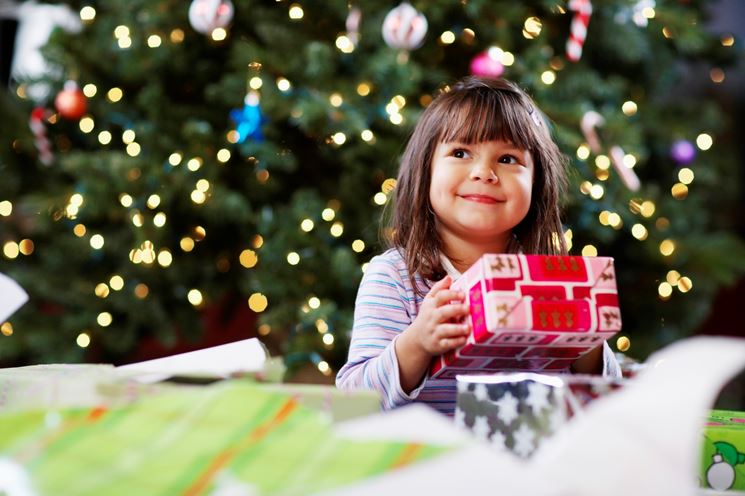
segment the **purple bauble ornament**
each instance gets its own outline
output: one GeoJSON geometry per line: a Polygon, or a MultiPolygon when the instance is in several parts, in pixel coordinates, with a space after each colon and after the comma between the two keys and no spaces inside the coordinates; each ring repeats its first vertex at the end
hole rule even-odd
{"type": "Polygon", "coordinates": [[[680,164],[686,164],[690,162],[695,158],[696,152],[694,145],[690,142],[686,140],[676,140],[671,147],[670,154],[673,160],[680,164]]]}
{"type": "Polygon", "coordinates": [[[470,73],[477,76],[498,77],[504,73],[504,65],[495,57],[490,54],[488,49],[476,55],[472,60],[470,66],[470,73]]]}

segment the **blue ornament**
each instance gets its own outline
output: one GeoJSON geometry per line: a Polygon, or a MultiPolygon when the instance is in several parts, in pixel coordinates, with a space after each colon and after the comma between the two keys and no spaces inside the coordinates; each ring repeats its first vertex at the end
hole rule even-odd
{"type": "Polygon", "coordinates": [[[264,141],[261,125],[266,121],[260,110],[258,94],[252,92],[245,96],[243,109],[232,109],[229,116],[236,124],[236,131],[238,134],[238,143],[243,143],[249,138],[258,141],[264,141]]]}

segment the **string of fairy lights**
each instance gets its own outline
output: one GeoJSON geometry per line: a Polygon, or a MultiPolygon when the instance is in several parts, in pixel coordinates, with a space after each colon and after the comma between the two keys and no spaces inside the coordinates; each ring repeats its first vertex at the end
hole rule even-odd
{"type": "MultiPolygon", "coordinates": [[[[611,177],[612,158],[603,153],[597,153],[585,142],[576,148],[576,159],[594,164],[595,179],[582,182],[578,191],[596,201],[602,200],[606,194],[603,183],[611,177]]],[[[656,216],[656,204],[651,199],[635,198],[628,203],[629,212],[637,219],[628,227],[629,234],[641,242],[651,239],[650,227],[664,233],[671,223],[666,217],[656,216]]],[[[136,208],[139,200],[126,192],[121,192],[117,200],[128,212],[130,222],[139,229],[150,221],[155,228],[164,228],[168,222],[168,213],[161,209],[162,198],[157,194],[149,194],[144,202],[146,210],[136,208]]],[[[173,263],[173,252],[167,247],[158,247],[149,239],[130,249],[128,256],[132,264],[166,269],[173,263]]],[[[261,72],[261,61],[254,61],[247,66],[251,75],[247,81],[247,90],[256,94],[267,84],[274,84],[281,93],[291,92],[295,85],[283,75],[269,80],[261,72]]],[[[657,288],[659,300],[670,300],[675,289],[684,294],[693,289],[693,281],[676,270],[669,270],[657,288]]],[[[332,198],[318,215],[334,238],[344,235],[344,223],[336,217],[342,205],[332,198]]],[[[101,147],[114,146],[116,136],[108,129],[98,130],[94,116],[85,114],[79,121],[79,130],[85,134],[95,133],[101,147]]],[[[150,49],[157,49],[167,43],[178,44],[184,41],[186,32],[176,27],[167,33],[145,33],[143,41],[150,49]]],[[[406,123],[406,110],[410,103],[404,95],[394,95],[384,108],[391,125],[400,126],[406,123]]],[[[684,201],[695,178],[694,171],[689,167],[681,167],[670,189],[671,197],[684,201]]],[[[176,149],[165,160],[173,168],[184,167],[192,172],[199,171],[210,159],[198,156],[188,156],[176,149]]],[[[8,260],[31,255],[36,248],[32,239],[5,240],[1,251],[8,260]]],[[[259,264],[263,238],[257,233],[249,246],[239,253],[238,264],[249,271],[259,264]]],[[[474,29],[466,27],[442,32],[435,40],[443,46],[462,41],[472,43],[476,36],[474,29]]],[[[125,288],[125,281],[120,274],[112,274],[110,278],[95,285],[94,295],[102,299],[125,288]]],[[[91,250],[101,250],[107,242],[102,234],[94,232],[81,223],[74,223],[71,230],[76,237],[87,238],[91,250]]],[[[559,56],[550,59],[546,68],[540,72],[539,81],[549,87],[556,82],[565,66],[565,61],[559,56]]],[[[204,226],[196,225],[180,239],[179,249],[188,254],[209,234],[204,226]]],[[[213,186],[206,178],[195,180],[189,199],[196,205],[204,205],[212,195],[213,186]]],[[[240,142],[241,137],[237,130],[229,130],[225,136],[226,144],[215,153],[214,158],[219,165],[229,164],[233,153],[228,147],[240,142]]],[[[130,27],[120,24],[112,32],[119,49],[127,50],[139,42],[130,27]]],[[[124,129],[119,137],[128,156],[137,157],[143,152],[134,129],[124,129]]],[[[74,193],[70,197],[62,215],[71,222],[76,220],[87,199],[80,193],[74,193]]],[[[620,212],[602,210],[597,217],[600,225],[617,230],[627,227],[620,212]]],[[[539,39],[544,26],[541,19],[532,15],[524,20],[522,34],[528,40],[539,39]]],[[[385,205],[396,186],[395,178],[386,178],[370,201],[377,206],[385,205]]],[[[343,54],[352,54],[356,48],[356,33],[344,32],[335,37],[334,46],[343,54]]],[[[485,52],[504,67],[511,67],[517,59],[512,52],[492,45],[485,52]]],[[[320,317],[314,323],[324,347],[334,347],[335,337],[327,321],[320,317]]],[[[266,311],[270,304],[266,295],[256,291],[247,297],[247,306],[257,314],[266,311]]],[[[325,144],[341,148],[353,138],[341,130],[326,137],[325,144]]],[[[126,96],[120,87],[105,89],[105,98],[112,106],[126,101],[126,96]]],[[[348,99],[338,90],[327,96],[329,109],[340,111],[348,99]]],[[[670,257],[677,249],[677,240],[665,238],[658,242],[661,257],[670,257]]],[[[298,2],[287,5],[287,17],[294,22],[302,22],[306,13],[298,2]]],[[[715,142],[710,134],[702,131],[694,140],[699,151],[709,151],[715,142]]],[[[230,30],[219,26],[207,34],[211,42],[218,44],[228,39],[230,30]]],[[[190,288],[185,297],[196,308],[206,301],[200,288],[190,288]]],[[[86,25],[95,22],[97,11],[91,6],[84,6],[79,12],[81,21],[86,25]]],[[[320,228],[318,221],[309,216],[300,221],[299,228],[305,234],[320,228]]],[[[367,97],[374,90],[372,82],[362,80],[354,87],[358,96],[367,97]]],[[[323,301],[311,294],[301,308],[304,313],[319,309],[323,301]]],[[[621,112],[628,118],[641,110],[636,102],[629,100],[622,103],[621,112]]],[[[372,129],[358,129],[359,140],[373,146],[377,140],[372,129]]],[[[97,315],[96,324],[103,328],[112,326],[113,315],[104,310],[97,315]]],[[[286,262],[295,267],[302,262],[301,249],[287,251],[286,262]]],[[[151,291],[145,283],[139,283],[132,289],[135,298],[146,299],[151,291]]],[[[76,336],[76,345],[85,348],[91,343],[91,331],[83,330],[76,336]]],[[[101,90],[92,82],[81,85],[84,96],[93,99],[101,90]]],[[[630,170],[639,165],[636,155],[628,153],[622,156],[622,164],[630,170]]],[[[13,205],[10,200],[0,200],[0,218],[12,215],[13,205]]],[[[717,84],[725,80],[723,69],[713,68],[709,74],[711,81],[717,84]]],[[[257,167],[256,178],[261,185],[271,180],[269,170],[257,167]]],[[[579,249],[583,256],[595,256],[599,253],[594,245],[588,243],[579,249]]],[[[351,241],[351,249],[358,254],[367,247],[361,238],[351,241]]],[[[4,322],[0,328],[3,336],[13,335],[11,322],[4,322]]],[[[655,8],[647,7],[641,13],[648,21],[656,17],[655,8]]],[[[734,46],[734,36],[724,35],[720,40],[723,47],[734,46]]],[[[327,362],[320,360],[316,365],[324,375],[332,372],[327,362]]],[[[138,181],[142,172],[134,167],[128,174],[129,181],[138,181]]],[[[272,331],[269,324],[260,324],[257,332],[264,337],[272,331]]],[[[218,270],[228,271],[232,262],[220,259],[217,263],[218,270]]],[[[419,96],[418,103],[422,108],[430,103],[432,95],[419,96]]],[[[670,40],[675,36],[672,29],[662,25],[662,35],[670,40]]],[[[572,249],[573,231],[569,229],[563,234],[568,245],[572,249]]],[[[624,351],[631,345],[623,335],[617,346],[624,351]]],[[[551,11],[559,15],[566,14],[564,7],[557,3],[551,11]]],[[[15,90],[19,98],[27,98],[23,83],[15,90]]],[[[302,117],[302,109],[296,108],[290,113],[293,118],[302,117]]],[[[402,50],[398,63],[407,63],[407,52],[402,50]]],[[[54,113],[45,119],[53,125],[59,117],[54,113]]]]}

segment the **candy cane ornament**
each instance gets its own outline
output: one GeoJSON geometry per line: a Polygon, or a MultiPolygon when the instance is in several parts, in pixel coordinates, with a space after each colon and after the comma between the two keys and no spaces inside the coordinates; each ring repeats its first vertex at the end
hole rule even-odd
{"type": "MultiPolygon", "coordinates": [[[[633,169],[625,165],[623,161],[625,154],[622,148],[617,145],[610,146],[609,153],[611,163],[625,186],[631,191],[638,191],[641,185],[640,181],[633,169]]],[[[600,141],[596,128],[600,127],[605,123],[605,119],[598,113],[594,111],[588,111],[583,116],[580,122],[580,127],[587,142],[593,153],[598,154],[603,150],[600,141]]]]}
{"type": "Polygon", "coordinates": [[[569,38],[566,45],[566,55],[569,61],[576,62],[580,60],[587,33],[590,17],[592,13],[592,5],[590,0],[571,0],[568,5],[568,8],[575,13],[572,19],[569,38]]]}
{"type": "Polygon", "coordinates": [[[54,157],[52,150],[51,143],[47,137],[46,126],[44,122],[46,115],[46,110],[42,107],[36,107],[31,111],[29,122],[29,126],[34,136],[34,143],[38,153],[38,157],[41,163],[47,166],[52,164],[54,157]]]}

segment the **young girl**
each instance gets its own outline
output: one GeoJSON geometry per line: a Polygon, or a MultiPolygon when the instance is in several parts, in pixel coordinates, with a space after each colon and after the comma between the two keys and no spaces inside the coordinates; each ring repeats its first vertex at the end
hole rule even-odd
{"type": "MultiPolygon", "coordinates": [[[[455,279],[485,253],[566,254],[560,221],[559,200],[565,186],[565,162],[534,103],[519,87],[505,80],[467,77],[439,96],[426,108],[410,139],[403,156],[397,181],[392,228],[392,248],[370,261],[358,290],[348,361],[338,373],[336,383],[340,389],[370,388],[381,392],[383,408],[388,409],[414,401],[424,402],[447,414],[453,414],[456,396],[456,381],[426,381],[427,371],[432,358],[463,345],[470,331],[463,292],[449,289],[455,279]]],[[[620,376],[620,369],[606,343],[576,361],[571,371],[620,376]]]]}

